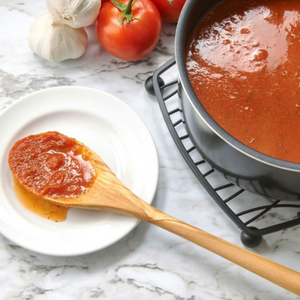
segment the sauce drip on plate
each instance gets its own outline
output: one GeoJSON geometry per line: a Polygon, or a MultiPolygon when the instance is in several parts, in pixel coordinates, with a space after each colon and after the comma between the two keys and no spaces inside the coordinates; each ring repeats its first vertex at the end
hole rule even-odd
{"type": "Polygon", "coordinates": [[[95,177],[95,173],[89,160],[89,152],[75,140],[57,132],[48,132],[40,134],[28,136],[16,142],[11,149],[9,153],[9,165],[15,177],[15,189],[17,194],[24,206],[33,212],[46,218],[52,219],[59,222],[65,218],[66,208],[60,208],[47,202],[40,198],[43,196],[49,196],[55,198],[73,198],[84,194],[93,184],[95,177]],[[40,196],[35,195],[30,191],[33,191],[40,196]],[[22,185],[26,187],[22,189],[22,185]]]}
{"type": "Polygon", "coordinates": [[[219,125],[235,138],[250,147],[265,154],[283,160],[300,163],[300,25],[300,1],[296,0],[283,1],[279,0],[225,0],[213,8],[199,23],[191,38],[187,51],[186,65],[192,86],[199,100],[206,110],[219,125]]]}
{"type": "Polygon", "coordinates": [[[39,197],[28,191],[21,185],[17,179],[13,175],[13,180],[14,190],[17,197],[24,207],[35,214],[46,219],[56,222],[61,222],[65,220],[68,212],[68,208],[54,205],[48,201],[46,201],[40,197],[39,197]]]}

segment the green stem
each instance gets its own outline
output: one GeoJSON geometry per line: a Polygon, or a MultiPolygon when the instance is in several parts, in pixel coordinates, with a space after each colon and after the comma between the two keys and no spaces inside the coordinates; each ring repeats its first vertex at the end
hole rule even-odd
{"type": "Polygon", "coordinates": [[[132,12],[132,1],[134,0],[129,0],[129,1],[126,8],[124,12],[125,15],[130,15],[132,12]]]}
{"type": "Polygon", "coordinates": [[[125,24],[126,25],[135,20],[143,21],[136,18],[133,18],[132,13],[132,8],[135,4],[137,0],[129,0],[127,6],[121,1],[123,0],[110,0],[116,8],[120,10],[122,13],[122,15],[120,19],[120,26],[123,26],[123,20],[125,24]],[[125,18],[125,22],[124,20],[125,18]]]}

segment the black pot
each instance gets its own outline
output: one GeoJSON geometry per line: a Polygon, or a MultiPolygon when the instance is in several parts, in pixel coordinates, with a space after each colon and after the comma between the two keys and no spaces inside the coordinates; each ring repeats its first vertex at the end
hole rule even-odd
{"type": "Polygon", "coordinates": [[[201,104],[194,92],[190,83],[185,65],[185,55],[187,42],[194,28],[205,13],[220,1],[212,0],[187,0],[180,17],[177,27],[175,43],[176,55],[176,61],[179,72],[180,98],[187,130],[196,147],[206,160],[217,170],[224,174],[227,179],[248,191],[276,199],[281,200],[296,200],[300,199],[300,164],[293,163],[280,160],[270,157],[252,149],[238,141],[226,132],[214,121],[201,104]]]}

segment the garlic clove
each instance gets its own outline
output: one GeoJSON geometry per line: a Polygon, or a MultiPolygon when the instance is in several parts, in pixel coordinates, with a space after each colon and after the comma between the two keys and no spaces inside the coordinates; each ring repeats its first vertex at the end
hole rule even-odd
{"type": "Polygon", "coordinates": [[[88,39],[87,34],[84,28],[76,29],[68,26],[53,18],[54,17],[48,12],[41,15],[31,26],[28,43],[33,52],[46,59],[53,62],[58,62],[69,59],[76,59],[83,55],[85,51],[88,39]]]}
{"type": "Polygon", "coordinates": [[[61,22],[74,28],[79,28],[87,26],[92,25],[98,16],[101,4],[101,0],[47,0],[47,7],[49,11],[53,16],[61,21],[61,22]]]}

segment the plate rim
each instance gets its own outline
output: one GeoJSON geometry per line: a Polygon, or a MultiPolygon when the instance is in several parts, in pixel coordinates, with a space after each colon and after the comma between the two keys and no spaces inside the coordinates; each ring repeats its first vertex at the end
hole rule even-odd
{"type": "MultiPolygon", "coordinates": [[[[145,123],[139,115],[127,104],[117,97],[105,91],[100,90],[93,88],[81,86],[59,86],[55,87],[51,87],[32,92],[18,99],[14,100],[14,102],[7,107],[0,111],[0,118],[8,111],[13,109],[17,105],[21,102],[25,101],[33,96],[40,94],[47,93],[51,92],[55,90],[84,90],[99,93],[99,95],[106,95],[111,98],[114,98],[115,102],[127,109],[128,109],[143,126],[145,131],[148,135],[148,141],[152,144],[153,148],[152,159],[155,160],[155,178],[153,188],[151,192],[151,197],[149,196],[150,201],[146,203],[148,203],[151,205],[155,197],[157,190],[158,186],[159,174],[159,160],[157,148],[155,142],[151,133],[145,123]]],[[[71,257],[75,256],[86,255],[92,253],[105,249],[118,242],[135,229],[142,220],[136,219],[129,229],[119,236],[118,238],[103,246],[95,247],[92,249],[84,251],[80,251],[69,254],[64,252],[62,253],[59,251],[47,251],[47,248],[43,251],[39,250],[36,250],[34,246],[32,247],[30,243],[27,244],[22,242],[23,241],[19,242],[18,239],[11,235],[1,228],[1,223],[0,226],[0,232],[3,236],[9,240],[25,249],[41,254],[56,257],[71,257]]]]}

